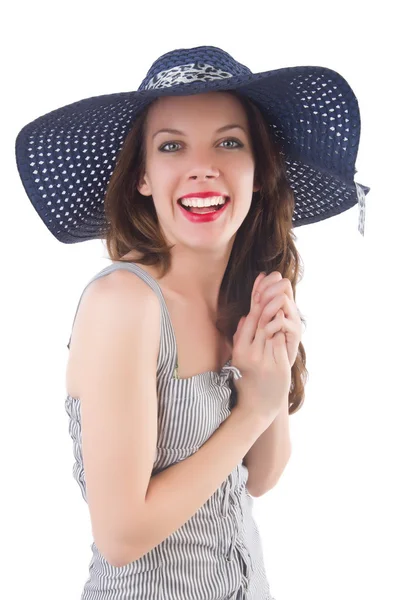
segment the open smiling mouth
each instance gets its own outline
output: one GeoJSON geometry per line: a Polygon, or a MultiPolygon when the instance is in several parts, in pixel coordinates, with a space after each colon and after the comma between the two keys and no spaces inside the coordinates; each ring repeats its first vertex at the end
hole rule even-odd
{"type": "Polygon", "coordinates": [[[193,212],[193,214],[208,214],[212,212],[216,212],[223,209],[230,201],[230,197],[227,197],[224,203],[216,205],[207,206],[199,207],[194,207],[186,206],[182,204],[181,200],[178,200],[178,204],[185,210],[188,212],[193,212]]]}

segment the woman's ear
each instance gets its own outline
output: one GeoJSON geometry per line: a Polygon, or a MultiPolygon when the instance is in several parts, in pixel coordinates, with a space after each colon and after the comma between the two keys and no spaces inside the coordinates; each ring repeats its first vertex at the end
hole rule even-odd
{"type": "Polygon", "coordinates": [[[151,194],[151,189],[149,184],[146,179],[146,176],[143,176],[140,180],[137,186],[137,189],[140,193],[141,194],[145,196],[150,196],[151,194]]]}
{"type": "Polygon", "coordinates": [[[253,183],[253,192],[256,192],[260,190],[261,188],[260,184],[258,182],[258,178],[257,171],[255,168],[254,172],[253,183]]]}

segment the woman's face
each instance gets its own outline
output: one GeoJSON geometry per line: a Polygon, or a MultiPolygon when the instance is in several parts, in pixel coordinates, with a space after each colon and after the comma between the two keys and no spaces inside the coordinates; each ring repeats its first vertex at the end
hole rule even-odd
{"type": "Polygon", "coordinates": [[[146,171],[138,189],[141,194],[152,197],[159,221],[169,243],[183,245],[202,250],[221,249],[228,246],[249,211],[253,192],[260,188],[254,186],[254,159],[245,111],[238,99],[226,93],[211,93],[197,95],[159,98],[149,109],[145,139],[146,151],[146,171]],[[213,191],[230,196],[230,201],[225,210],[213,221],[195,223],[189,220],[177,201],[187,193],[213,191]],[[218,132],[218,128],[232,124],[241,126],[218,132]],[[157,132],[161,129],[176,129],[182,133],[157,132]]]}

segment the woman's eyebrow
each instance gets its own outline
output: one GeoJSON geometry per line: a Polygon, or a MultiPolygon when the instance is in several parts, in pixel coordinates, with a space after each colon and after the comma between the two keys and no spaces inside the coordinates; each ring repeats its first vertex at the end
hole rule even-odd
{"type": "MultiPolygon", "coordinates": [[[[165,128],[166,129],[161,129],[155,133],[152,137],[153,140],[155,138],[154,137],[160,133],[168,133],[186,136],[187,134],[179,130],[175,129],[165,128]]],[[[231,124],[223,126],[217,130],[216,129],[216,133],[219,133],[230,129],[237,128],[241,129],[242,130],[246,133],[246,132],[245,128],[240,125],[236,124],[231,124]]]]}

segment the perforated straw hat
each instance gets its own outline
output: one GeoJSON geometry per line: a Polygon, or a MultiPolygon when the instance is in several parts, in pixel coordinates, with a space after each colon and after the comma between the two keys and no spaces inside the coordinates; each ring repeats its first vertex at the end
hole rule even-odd
{"type": "Polygon", "coordinates": [[[360,117],[357,99],[346,80],[334,70],[317,66],[300,66],[255,73],[221,49],[210,45],[187,49],[178,49],[160,56],[153,64],[137,90],[91,97],[57,109],[36,119],[22,128],[16,139],[16,163],[25,191],[40,217],[52,234],[62,243],[74,243],[104,237],[107,227],[104,211],[104,197],[120,149],[138,114],[157,97],[194,94],[233,89],[253,100],[261,111],[274,136],[280,143],[289,182],[295,197],[293,228],[313,223],[338,215],[359,203],[359,231],[364,236],[365,196],[370,188],[356,183],[354,179],[360,132],[360,117]]]}

